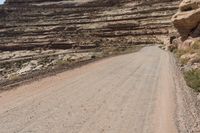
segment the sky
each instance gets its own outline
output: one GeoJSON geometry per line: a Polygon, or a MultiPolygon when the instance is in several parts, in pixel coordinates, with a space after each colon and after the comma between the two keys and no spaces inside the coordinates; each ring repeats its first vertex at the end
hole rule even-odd
{"type": "Polygon", "coordinates": [[[0,0],[0,4],[3,4],[5,0],[0,0]]]}

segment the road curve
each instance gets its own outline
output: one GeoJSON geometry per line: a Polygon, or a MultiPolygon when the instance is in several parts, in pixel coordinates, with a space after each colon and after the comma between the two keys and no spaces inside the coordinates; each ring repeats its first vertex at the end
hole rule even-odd
{"type": "Polygon", "coordinates": [[[176,121],[175,116],[176,102],[175,89],[173,77],[173,73],[170,69],[174,67],[171,61],[171,55],[167,52],[162,50],[155,46],[146,47],[136,53],[128,54],[110,58],[95,62],[73,70],[68,71],[25,85],[19,87],[9,91],[0,93],[0,132],[3,133],[85,133],[177,133],[176,121]]]}

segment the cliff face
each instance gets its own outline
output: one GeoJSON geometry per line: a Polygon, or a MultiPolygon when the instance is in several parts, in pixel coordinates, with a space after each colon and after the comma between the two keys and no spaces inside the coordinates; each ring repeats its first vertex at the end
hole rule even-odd
{"type": "MultiPolygon", "coordinates": [[[[200,0],[183,0],[180,5],[179,8],[178,12],[172,17],[172,21],[180,36],[173,41],[173,45],[176,45],[179,50],[182,50],[180,57],[183,60],[185,60],[183,65],[186,66],[187,70],[190,69],[199,69],[200,67],[200,0]]],[[[200,87],[200,83],[199,81],[199,85],[200,87]]]]}
{"type": "Polygon", "coordinates": [[[189,86],[199,92],[200,92],[200,0],[183,0],[180,5],[179,8],[178,12],[172,17],[172,21],[179,34],[179,36],[172,41],[172,45],[173,45],[178,48],[176,51],[182,65],[182,68],[185,72],[185,78],[189,86]]]}
{"type": "Polygon", "coordinates": [[[7,0],[6,3],[1,11],[0,26],[1,27],[0,34],[0,50],[16,50],[33,49],[38,47],[59,48],[72,48],[74,44],[78,46],[82,45],[87,46],[89,42],[93,44],[99,43],[101,45],[112,45],[117,43],[125,45],[128,43],[134,44],[153,44],[158,42],[154,35],[167,35],[170,27],[171,27],[170,18],[175,12],[177,8],[177,0],[142,1],[144,2],[129,0],[76,0],[72,1],[52,0],[7,0]],[[123,40],[123,42],[119,42],[118,39],[123,40]]]}
{"type": "MultiPolygon", "coordinates": [[[[172,46],[178,48],[173,52],[175,52],[179,60],[180,65],[184,75],[186,82],[189,87],[194,89],[194,92],[189,89],[185,91],[186,93],[186,91],[191,92],[186,95],[184,95],[184,99],[189,99],[189,97],[192,99],[190,103],[193,103],[188,107],[189,109],[193,108],[193,114],[197,115],[194,120],[194,116],[192,119],[195,121],[187,123],[188,119],[185,125],[188,125],[189,132],[195,132],[195,133],[200,131],[200,123],[199,119],[200,105],[199,103],[200,99],[200,0],[182,0],[182,1],[179,6],[179,10],[177,12],[172,18],[172,22],[177,30],[179,34],[177,37],[172,40],[172,46]],[[194,93],[196,94],[194,95],[190,95],[194,93]],[[191,105],[195,105],[192,107],[191,105]]],[[[182,109],[182,111],[187,112],[188,109],[184,108],[186,109],[182,109]]]]}
{"type": "MultiPolygon", "coordinates": [[[[99,0],[75,0],[71,1],[63,0],[7,0],[5,4],[0,7],[0,48],[1,52],[0,63],[11,62],[22,61],[25,59],[33,60],[38,60],[39,55],[51,57],[53,55],[59,55],[61,53],[70,51],[76,53],[81,51],[79,50],[90,50],[96,48],[125,47],[144,44],[151,44],[162,43],[166,36],[168,36],[172,29],[172,25],[170,20],[171,16],[175,13],[178,7],[179,0],[99,0]]],[[[5,74],[5,65],[1,65],[0,70],[0,74],[7,78],[9,76],[4,76],[19,70],[13,70],[12,66],[8,65],[11,70],[5,74]]],[[[24,66],[23,63],[20,67],[24,66]]]]}
{"type": "Polygon", "coordinates": [[[177,29],[180,34],[182,41],[186,40],[189,36],[192,37],[196,37],[200,36],[200,31],[199,27],[200,19],[200,1],[198,0],[183,0],[179,7],[179,11],[172,17],[172,21],[174,25],[177,29]]]}

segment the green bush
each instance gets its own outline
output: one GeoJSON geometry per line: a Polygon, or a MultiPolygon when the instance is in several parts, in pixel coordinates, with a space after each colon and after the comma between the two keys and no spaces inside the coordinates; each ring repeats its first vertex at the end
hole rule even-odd
{"type": "Polygon", "coordinates": [[[200,92],[200,69],[198,70],[191,70],[184,73],[184,76],[188,86],[199,92],[200,92]]]}

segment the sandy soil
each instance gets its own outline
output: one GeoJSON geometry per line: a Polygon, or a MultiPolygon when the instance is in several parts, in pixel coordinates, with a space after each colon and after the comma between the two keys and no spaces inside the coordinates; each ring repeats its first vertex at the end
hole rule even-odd
{"type": "Polygon", "coordinates": [[[85,66],[50,77],[22,86],[6,92],[0,93],[0,133],[25,133],[30,132],[37,133],[74,133],[178,133],[175,116],[176,102],[176,93],[172,69],[174,64],[170,64],[171,56],[169,53],[159,49],[155,46],[147,47],[136,53],[118,56],[102,60],[85,66]]]}

